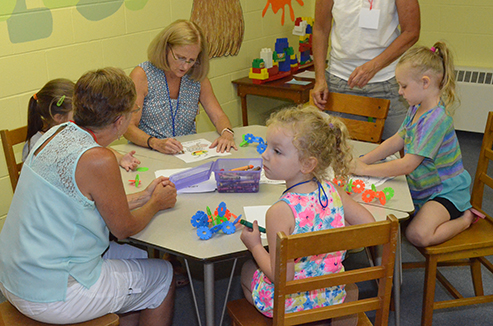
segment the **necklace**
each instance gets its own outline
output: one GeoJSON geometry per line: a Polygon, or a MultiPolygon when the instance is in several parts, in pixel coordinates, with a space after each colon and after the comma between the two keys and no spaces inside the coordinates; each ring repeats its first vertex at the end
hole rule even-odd
{"type": "Polygon", "coordinates": [[[171,117],[172,121],[172,134],[174,138],[176,136],[175,125],[175,120],[178,110],[179,106],[180,88],[179,86],[177,101],[176,109],[174,113],[173,112],[173,107],[172,105],[170,92],[168,84],[166,75],[164,74],[166,85],[165,83],[168,94],[168,99],[170,110],[171,117]]]}
{"type": "Polygon", "coordinates": [[[301,182],[298,183],[292,186],[291,186],[284,191],[283,192],[281,196],[283,195],[290,190],[295,187],[312,181],[317,182],[319,192],[318,197],[319,202],[323,209],[325,209],[328,205],[328,198],[323,187],[319,181],[315,178],[313,178],[313,179],[301,182]]]}
{"type": "Polygon", "coordinates": [[[295,187],[309,182],[317,180],[314,178],[309,180],[308,180],[297,183],[295,185],[291,186],[284,191],[283,191],[282,195],[283,195],[290,190],[295,187]]]}
{"type": "MultiPolygon", "coordinates": [[[[85,127],[79,126],[81,128],[90,133],[93,138],[95,142],[99,144],[97,140],[97,138],[94,132],[90,129],[85,127]]],[[[77,125],[73,120],[68,120],[71,122],[77,125]]]]}

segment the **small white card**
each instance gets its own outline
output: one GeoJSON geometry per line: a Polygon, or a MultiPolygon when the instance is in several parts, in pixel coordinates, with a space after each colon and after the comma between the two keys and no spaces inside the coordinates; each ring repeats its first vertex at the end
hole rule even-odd
{"type": "MultiPolygon", "coordinates": [[[[256,219],[257,221],[259,226],[264,227],[266,226],[265,217],[267,210],[272,206],[268,205],[262,205],[258,206],[245,206],[243,207],[245,215],[244,215],[246,220],[253,223],[256,219]]],[[[266,238],[266,234],[265,233],[261,233],[261,238],[266,238]]]]}
{"type": "Polygon", "coordinates": [[[306,78],[315,79],[315,72],[313,71],[306,70],[302,72],[295,75],[293,76],[301,78],[306,78]]]}
{"type": "Polygon", "coordinates": [[[303,85],[307,85],[311,83],[311,81],[305,81],[297,80],[293,78],[293,79],[285,83],[288,84],[303,85]]]}
{"type": "Polygon", "coordinates": [[[378,29],[379,23],[380,10],[378,9],[362,8],[360,12],[359,23],[359,27],[369,29],[378,29]]]}

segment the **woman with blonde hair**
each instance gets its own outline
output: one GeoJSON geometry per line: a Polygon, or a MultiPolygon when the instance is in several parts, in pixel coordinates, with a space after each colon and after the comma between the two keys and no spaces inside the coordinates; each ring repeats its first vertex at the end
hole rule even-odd
{"type": "Polygon", "coordinates": [[[134,68],[130,75],[136,86],[137,94],[137,103],[143,110],[134,115],[125,136],[129,140],[138,145],[167,154],[179,154],[183,149],[181,143],[174,137],[196,133],[195,119],[198,112],[200,103],[216,128],[220,136],[211,144],[211,148],[216,147],[217,151],[224,152],[237,147],[234,141],[234,132],[231,128],[231,124],[215,96],[210,82],[207,76],[209,65],[207,49],[207,42],[198,26],[194,22],[183,20],[177,20],[167,27],[156,36],[149,46],[148,51],[148,60],[134,68]]]}

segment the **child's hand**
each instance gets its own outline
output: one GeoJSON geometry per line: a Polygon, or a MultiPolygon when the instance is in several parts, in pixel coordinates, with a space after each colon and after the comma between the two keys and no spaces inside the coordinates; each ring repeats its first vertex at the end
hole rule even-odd
{"type": "Polygon", "coordinates": [[[131,151],[123,156],[122,157],[120,160],[119,165],[123,168],[128,172],[130,170],[135,170],[137,167],[141,162],[136,158],[132,156],[135,154],[135,151],[131,151]]]}
{"type": "Polygon", "coordinates": [[[260,232],[259,230],[257,221],[255,220],[253,223],[253,230],[252,228],[244,227],[241,235],[240,238],[247,248],[251,251],[258,245],[262,246],[262,244],[260,236],[260,232]]]}
{"type": "Polygon", "coordinates": [[[355,175],[366,175],[365,169],[366,171],[367,164],[361,161],[361,159],[357,158],[352,160],[350,167],[350,173],[354,174],[355,175]]]}

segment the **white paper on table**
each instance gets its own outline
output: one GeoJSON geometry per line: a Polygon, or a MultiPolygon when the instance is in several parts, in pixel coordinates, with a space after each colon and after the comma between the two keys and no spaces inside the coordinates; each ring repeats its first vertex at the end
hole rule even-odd
{"type": "MultiPolygon", "coordinates": [[[[216,190],[216,183],[215,179],[211,173],[209,180],[204,181],[200,183],[181,189],[177,191],[178,194],[183,193],[193,193],[212,192],[216,190]]],[[[159,170],[155,171],[156,178],[161,176],[168,177],[168,178],[172,175],[189,169],[191,168],[182,168],[180,169],[169,169],[159,170]]]]}
{"type": "MultiPolygon", "coordinates": [[[[264,229],[266,224],[265,222],[265,218],[267,210],[272,206],[269,205],[262,205],[258,206],[247,206],[243,207],[245,215],[244,215],[246,220],[253,223],[253,221],[257,220],[259,226],[264,227],[264,229]]],[[[266,238],[266,234],[264,233],[260,233],[262,238],[266,238]]]]}
{"type": "Polygon", "coordinates": [[[261,174],[259,182],[261,184],[285,184],[285,180],[274,180],[268,179],[265,175],[265,171],[263,168],[261,171],[261,174]]]}
{"type": "Polygon", "coordinates": [[[178,154],[174,156],[182,160],[187,163],[196,162],[204,160],[213,157],[220,156],[224,156],[231,155],[231,153],[223,152],[225,153],[216,152],[216,148],[209,148],[212,143],[205,139],[199,139],[191,141],[183,142],[182,143],[184,154],[178,154]]]}
{"type": "Polygon", "coordinates": [[[295,75],[293,76],[303,78],[308,78],[315,79],[315,72],[313,71],[306,70],[302,72],[295,75]]]}
{"type": "Polygon", "coordinates": [[[285,83],[288,84],[303,85],[307,85],[313,82],[309,81],[305,81],[297,80],[293,78],[293,79],[285,83]]]}

